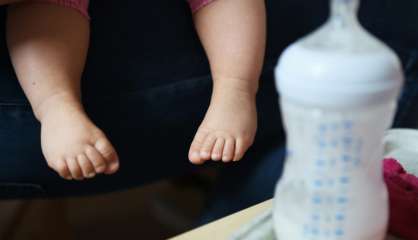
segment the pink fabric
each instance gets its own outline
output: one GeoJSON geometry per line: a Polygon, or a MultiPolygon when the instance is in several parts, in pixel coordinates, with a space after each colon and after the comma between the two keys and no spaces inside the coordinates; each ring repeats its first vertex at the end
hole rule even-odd
{"type": "MultiPolygon", "coordinates": [[[[71,8],[73,8],[80,12],[83,16],[89,17],[88,10],[89,0],[33,0],[31,1],[38,2],[43,2],[56,4],[71,8]]],[[[188,0],[192,12],[195,12],[214,1],[216,0],[188,0]]]]}
{"type": "Polygon", "coordinates": [[[72,8],[78,11],[84,16],[88,18],[89,18],[88,10],[89,0],[31,0],[34,2],[39,2],[50,3],[60,5],[65,7],[72,8]]]}
{"type": "Polygon", "coordinates": [[[384,159],[384,176],[387,187],[388,187],[390,203],[390,212],[389,231],[395,235],[405,239],[418,240],[418,177],[415,176],[406,172],[399,162],[394,159],[384,159]]]}
{"type": "Polygon", "coordinates": [[[192,10],[192,12],[196,12],[197,11],[203,7],[214,1],[215,0],[188,0],[190,7],[192,10]]]}

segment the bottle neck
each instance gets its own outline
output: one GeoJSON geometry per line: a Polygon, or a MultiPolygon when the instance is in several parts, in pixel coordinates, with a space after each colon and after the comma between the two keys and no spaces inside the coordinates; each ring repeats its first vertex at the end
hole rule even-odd
{"type": "Polygon", "coordinates": [[[340,27],[344,27],[350,25],[354,25],[358,24],[357,15],[359,7],[360,0],[331,0],[331,15],[330,19],[336,26],[340,27]]]}

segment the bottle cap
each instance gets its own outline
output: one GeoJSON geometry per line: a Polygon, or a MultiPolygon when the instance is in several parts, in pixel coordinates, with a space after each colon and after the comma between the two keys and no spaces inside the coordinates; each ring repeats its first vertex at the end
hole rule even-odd
{"type": "Polygon", "coordinates": [[[305,105],[329,108],[356,108],[395,100],[398,96],[402,85],[403,77],[400,63],[397,57],[390,49],[382,48],[378,50],[359,52],[351,52],[346,50],[330,49],[321,49],[309,48],[297,42],[286,49],[282,56],[276,69],[276,85],[282,98],[305,105]]]}

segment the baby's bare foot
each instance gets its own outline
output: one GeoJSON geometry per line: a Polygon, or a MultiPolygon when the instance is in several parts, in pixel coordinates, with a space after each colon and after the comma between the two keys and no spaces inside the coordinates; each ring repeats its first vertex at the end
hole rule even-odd
{"type": "Polygon", "coordinates": [[[45,100],[35,111],[41,123],[41,137],[42,149],[49,166],[57,172],[62,177],[69,180],[72,179],[81,180],[85,178],[91,178],[100,173],[111,174],[117,171],[119,167],[118,157],[115,150],[102,131],[93,124],[86,115],[77,99],[67,94],[57,94],[45,100]]]}
{"type": "Polygon", "coordinates": [[[190,147],[189,156],[190,161],[195,164],[201,164],[210,159],[217,161],[221,160],[225,162],[240,160],[249,147],[252,145],[255,136],[257,125],[257,119],[255,94],[245,90],[231,86],[227,87],[217,86],[214,90],[209,108],[203,121],[200,126],[190,147]]]}

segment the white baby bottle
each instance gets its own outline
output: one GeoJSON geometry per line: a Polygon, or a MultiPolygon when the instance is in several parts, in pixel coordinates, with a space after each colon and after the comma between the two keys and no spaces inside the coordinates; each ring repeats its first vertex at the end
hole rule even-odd
{"type": "Polygon", "coordinates": [[[284,123],[287,135],[287,147],[288,151],[283,176],[276,187],[274,210],[274,227],[278,240],[384,240],[388,219],[388,198],[382,172],[383,140],[384,132],[391,125],[396,107],[396,101],[403,83],[403,76],[399,60],[393,51],[362,28],[357,19],[359,0],[331,0],[331,15],[328,21],[318,30],[288,47],[280,58],[276,73],[276,83],[280,96],[280,101],[284,123]]]}

